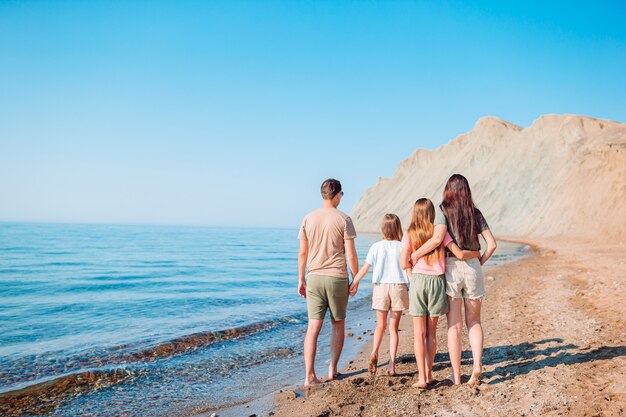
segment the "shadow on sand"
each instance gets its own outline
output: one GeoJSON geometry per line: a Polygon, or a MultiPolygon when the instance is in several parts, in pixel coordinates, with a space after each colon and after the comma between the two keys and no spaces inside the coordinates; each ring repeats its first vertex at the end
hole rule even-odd
{"type": "MultiPolygon", "coordinates": [[[[566,344],[561,338],[552,338],[534,342],[526,342],[516,345],[508,345],[485,348],[483,352],[483,365],[497,365],[494,369],[483,374],[487,384],[495,384],[505,382],[534,371],[550,367],[555,367],[562,364],[566,365],[603,360],[626,356],[626,346],[604,346],[592,349],[588,347],[580,347],[570,343],[566,344]]],[[[450,368],[449,353],[437,353],[433,370],[437,371],[450,368]]],[[[472,365],[472,360],[471,350],[462,352],[462,365],[472,365]]],[[[401,363],[415,363],[414,355],[402,355],[396,359],[401,363]]]]}

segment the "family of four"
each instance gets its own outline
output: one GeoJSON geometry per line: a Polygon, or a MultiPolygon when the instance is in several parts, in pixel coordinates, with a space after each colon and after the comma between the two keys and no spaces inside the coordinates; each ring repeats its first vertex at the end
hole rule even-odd
{"type": "Polygon", "coordinates": [[[306,375],[304,385],[320,383],[315,371],[317,340],[326,314],[329,309],[332,325],[329,381],[339,376],[337,368],[344,341],[344,325],[349,295],[357,294],[359,283],[371,267],[373,284],[372,307],[376,312],[377,322],[368,372],[375,375],[378,364],[378,354],[389,315],[390,353],[387,374],[395,376],[395,358],[398,347],[398,326],[404,310],[413,317],[415,357],[418,369],[418,381],[414,386],[423,390],[433,383],[432,370],[437,345],[436,330],[439,316],[447,315],[448,347],[453,374],[450,378],[454,384],[461,384],[461,341],[463,308],[473,357],[473,371],[468,383],[479,384],[482,371],[483,332],[480,319],[481,303],[486,294],[481,266],[489,259],[496,249],[496,242],[483,215],[474,205],[468,181],[461,175],[455,174],[446,182],[442,204],[436,208],[429,199],[421,198],[413,204],[411,224],[403,233],[400,220],[396,214],[386,214],[382,220],[382,240],[372,245],[368,252],[364,265],[360,270],[354,240],[356,236],[355,228],[349,216],[337,209],[343,195],[340,181],[333,179],[325,180],[321,187],[323,206],[305,216],[298,236],[300,243],[298,262],[299,280],[298,293],[307,300],[308,324],[304,345],[306,375]],[[484,238],[488,248],[481,254],[479,235],[484,238]],[[348,267],[353,277],[352,284],[348,283],[348,267]]]}

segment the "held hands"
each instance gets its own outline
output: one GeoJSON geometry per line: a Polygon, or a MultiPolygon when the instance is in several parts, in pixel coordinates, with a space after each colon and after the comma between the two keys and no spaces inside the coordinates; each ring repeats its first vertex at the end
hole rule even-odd
{"type": "Polygon", "coordinates": [[[351,296],[355,296],[356,295],[358,291],[358,287],[359,283],[358,282],[354,282],[350,285],[349,289],[349,293],[351,296]]]}
{"type": "Polygon", "coordinates": [[[366,274],[369,269],[370,265],[366,262],[358,273],[354,274],[353,275],[353,279],[352,283],[349,288],[349,294],[352,296],[356,295],[358,291],[358,286],[360,281],[366,274]]]}
{"type": "Polygon", "coordinates": [[[304,280],[300,280],[298,286],[298,292],[301,297],[306,298],[306,284],[304,280]]]}

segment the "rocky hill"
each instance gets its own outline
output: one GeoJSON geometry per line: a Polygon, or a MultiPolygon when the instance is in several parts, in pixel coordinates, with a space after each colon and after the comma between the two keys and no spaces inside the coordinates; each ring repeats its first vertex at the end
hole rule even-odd
{"type": "Polygon", "coordinates": [[[527,238],[546,237],[564,237],[588,240],[609,239],[626,242],[626,124],[583,116],[567,115],[545,115],[536,120],[530,127],[524,128],[494,117],[484,117],[478,120],[473,130],[456,138],[434,151],[417,149],[409,158],[402,161],[391,178],[381,179],[358,200],[351,214],[357,229],[363,232],[378,232],[383,214],[393,212],[401,217],[404,229],[409,225],[412,202],[421,197],[429,197],[436,205],[441,202],[444,185],[451,174],[460,173],[468,178],[476,205],[481,209],[495,234],[499,236],[527,238]]]}

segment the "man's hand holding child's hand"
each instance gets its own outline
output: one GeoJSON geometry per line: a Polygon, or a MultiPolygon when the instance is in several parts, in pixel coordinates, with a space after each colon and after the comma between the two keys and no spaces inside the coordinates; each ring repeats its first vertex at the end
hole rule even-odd
{"type": "Polygon", "coordinates": [[[349,290],[349,294],[352,296],[356,295],[356,294],[358,291],[358,283],[352,283],[350,286],[349,290]]]}

